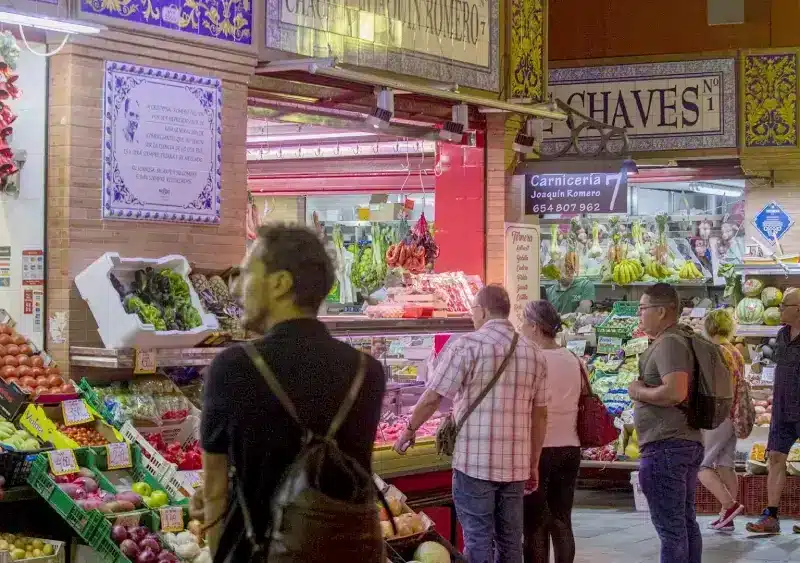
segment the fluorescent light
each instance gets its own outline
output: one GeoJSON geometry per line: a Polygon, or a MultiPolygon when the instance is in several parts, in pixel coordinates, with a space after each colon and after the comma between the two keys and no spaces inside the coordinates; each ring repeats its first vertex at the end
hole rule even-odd
{"type": "Polygon", "coordinates": [[[742,197],[743,190],[734,188],[728,189],[700,186],[693,186],[691,191],[695,193],[709,195],[714,195],[732,197],[742,197]]]}
{"type": "Polygon", "coordinates": [[[329,133],[284,135],[270,136],[251,136],[247,137],[247,143],[267,143],[289,141],[297,141],[335,139],[369,137],[374,137],[377,133],[363,132],[342,132],[340,133],[329,133]]]}
{"type": "Polygon", "coordinates": [[[56,32],[82,34],[96,34],[107,29],[106,27],[98,24],[88,24],[71,20],[54,18],[38,15],[25,14],[6,8],[0,8],[0,23],[26,26],[56,32]]]}

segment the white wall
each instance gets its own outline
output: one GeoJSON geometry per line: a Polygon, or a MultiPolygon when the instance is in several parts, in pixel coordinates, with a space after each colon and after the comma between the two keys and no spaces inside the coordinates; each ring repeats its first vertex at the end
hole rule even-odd
{"type": "MultiPolygon", "coordinates": [[[[28,157],[19,176],[20,194],[18,200],[0,195],[0,247],[11,246],[11,288],[0,288],[0,308],[6,309],[17,322],[19,330],[41,347],[43,342],[43,329],[45,322],[43,315],[38,325],[40,332],[34,332],[34,315],[23,315],[22,258],[22,251],[28,249],[43,249],[45,232],[45,165],[47,98],[47,59],[30,53],[24,45],[20,43],[21,51],[16,71],[20,75],[17,84],[23,93],[19,99],[9,101],[12,110],[18,117],[12,126],[13,132],[10,144],[15,153],[25,150],[28,157]]],[[[34,48],[44,53],[44,45],[30,44],[34,48]]]]}

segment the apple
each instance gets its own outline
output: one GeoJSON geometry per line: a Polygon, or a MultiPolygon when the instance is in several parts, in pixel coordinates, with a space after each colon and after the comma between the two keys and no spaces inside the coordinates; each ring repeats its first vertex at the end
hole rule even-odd
{"type": "Polygon", "coordinates": [[[132,491],[142,497],[146,497],[151,495],[152,491],[151,486],[144,482],[135,482],[132,486],[132,491]]]}
{"type": "Polygon", "coordinates": [[[159,508],[168,505],[169,501],[167,494],[163,491],[159,490],[154,490],[150,496],[150,506],[153,508],[159,508]]]}

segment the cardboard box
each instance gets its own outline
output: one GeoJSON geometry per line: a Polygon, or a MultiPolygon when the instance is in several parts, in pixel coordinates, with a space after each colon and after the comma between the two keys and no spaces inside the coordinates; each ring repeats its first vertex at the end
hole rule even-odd
{"type": "Polygon", "coordinates": [[[405,209],[403,205],[398,203],[382,203],[371,206],[370,213],[370,221],[390,221],[401,220],[405,213],[405,209]]]}
{"type": "MultiPolygon", "coordinates": [[[[45,406],[33,404],[29,404],[19,420],[20,425],[40,441],[52,443],[56,449],[75,449],[82,446],[58,430],[58,424],[63,423],[62,411],[60,406],[45,406]]],[[[88,424],[96,430],[110,443],[123,442],[123,436],[115,429],[104,421],[101,416],[87,403],[87,409],[96,419],[88,424]]]]}

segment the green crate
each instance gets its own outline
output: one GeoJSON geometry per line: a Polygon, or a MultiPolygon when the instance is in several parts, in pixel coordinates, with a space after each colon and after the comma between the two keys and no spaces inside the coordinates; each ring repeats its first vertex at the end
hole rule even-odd
{"type": "MultiPolygon", "coordinates": [[[[135,481],[147,483],[153,490],[161,490],[167,493],[171,505],[179,505],[188,504],[188,498],[176,498],[153,476],[146,470],[142,462],[142,453],[140,447],[135,444],[131,444],[132,467],[121,470],[129,472],[135,481]]],[[[107,450],[104,448],[98,448],[95,453],[95,465],[91,468],[96,471],[98,475],[98,479],[102,479],[105,484],[109,487],[104,490],[109,490],[114,493],[119,492],[114,486],[105,476],[102,472],[107,471],[107,450]]]]}
{"type": "Polygon", "coordinates": [[[617,309],[617,304],[624,303],[618,310],[613,310],[604,322],[595,328],[597,338],[605,336],[609,337],[620,338],[624,341],[631,338],[638,325],[638,322],[629,328],[621,328],[609,326],[611,321],[615,316],[636,317],[638,312],[638,302],[636,305],[637,309],[634,310],[626,305],[632,302],[616,302],[613,309],[617,309]]]}
{"type": "Polygon", "coordinates": [[[85,378],[82,378],[77,387],[82,397],[97,413],[101,415],[106,422],[118,429],[120,428],[121,424],[116,423],[110,410],[105,405],[104,401],[99,397],[94,389],[85,378]]]}
{"type": "Polygon", "coordinates": [[[640,303],[637,301],[618,301],[613,304],[612,311],[613,313],[624,316],[637,316],[638,314],[640,303]]]}

